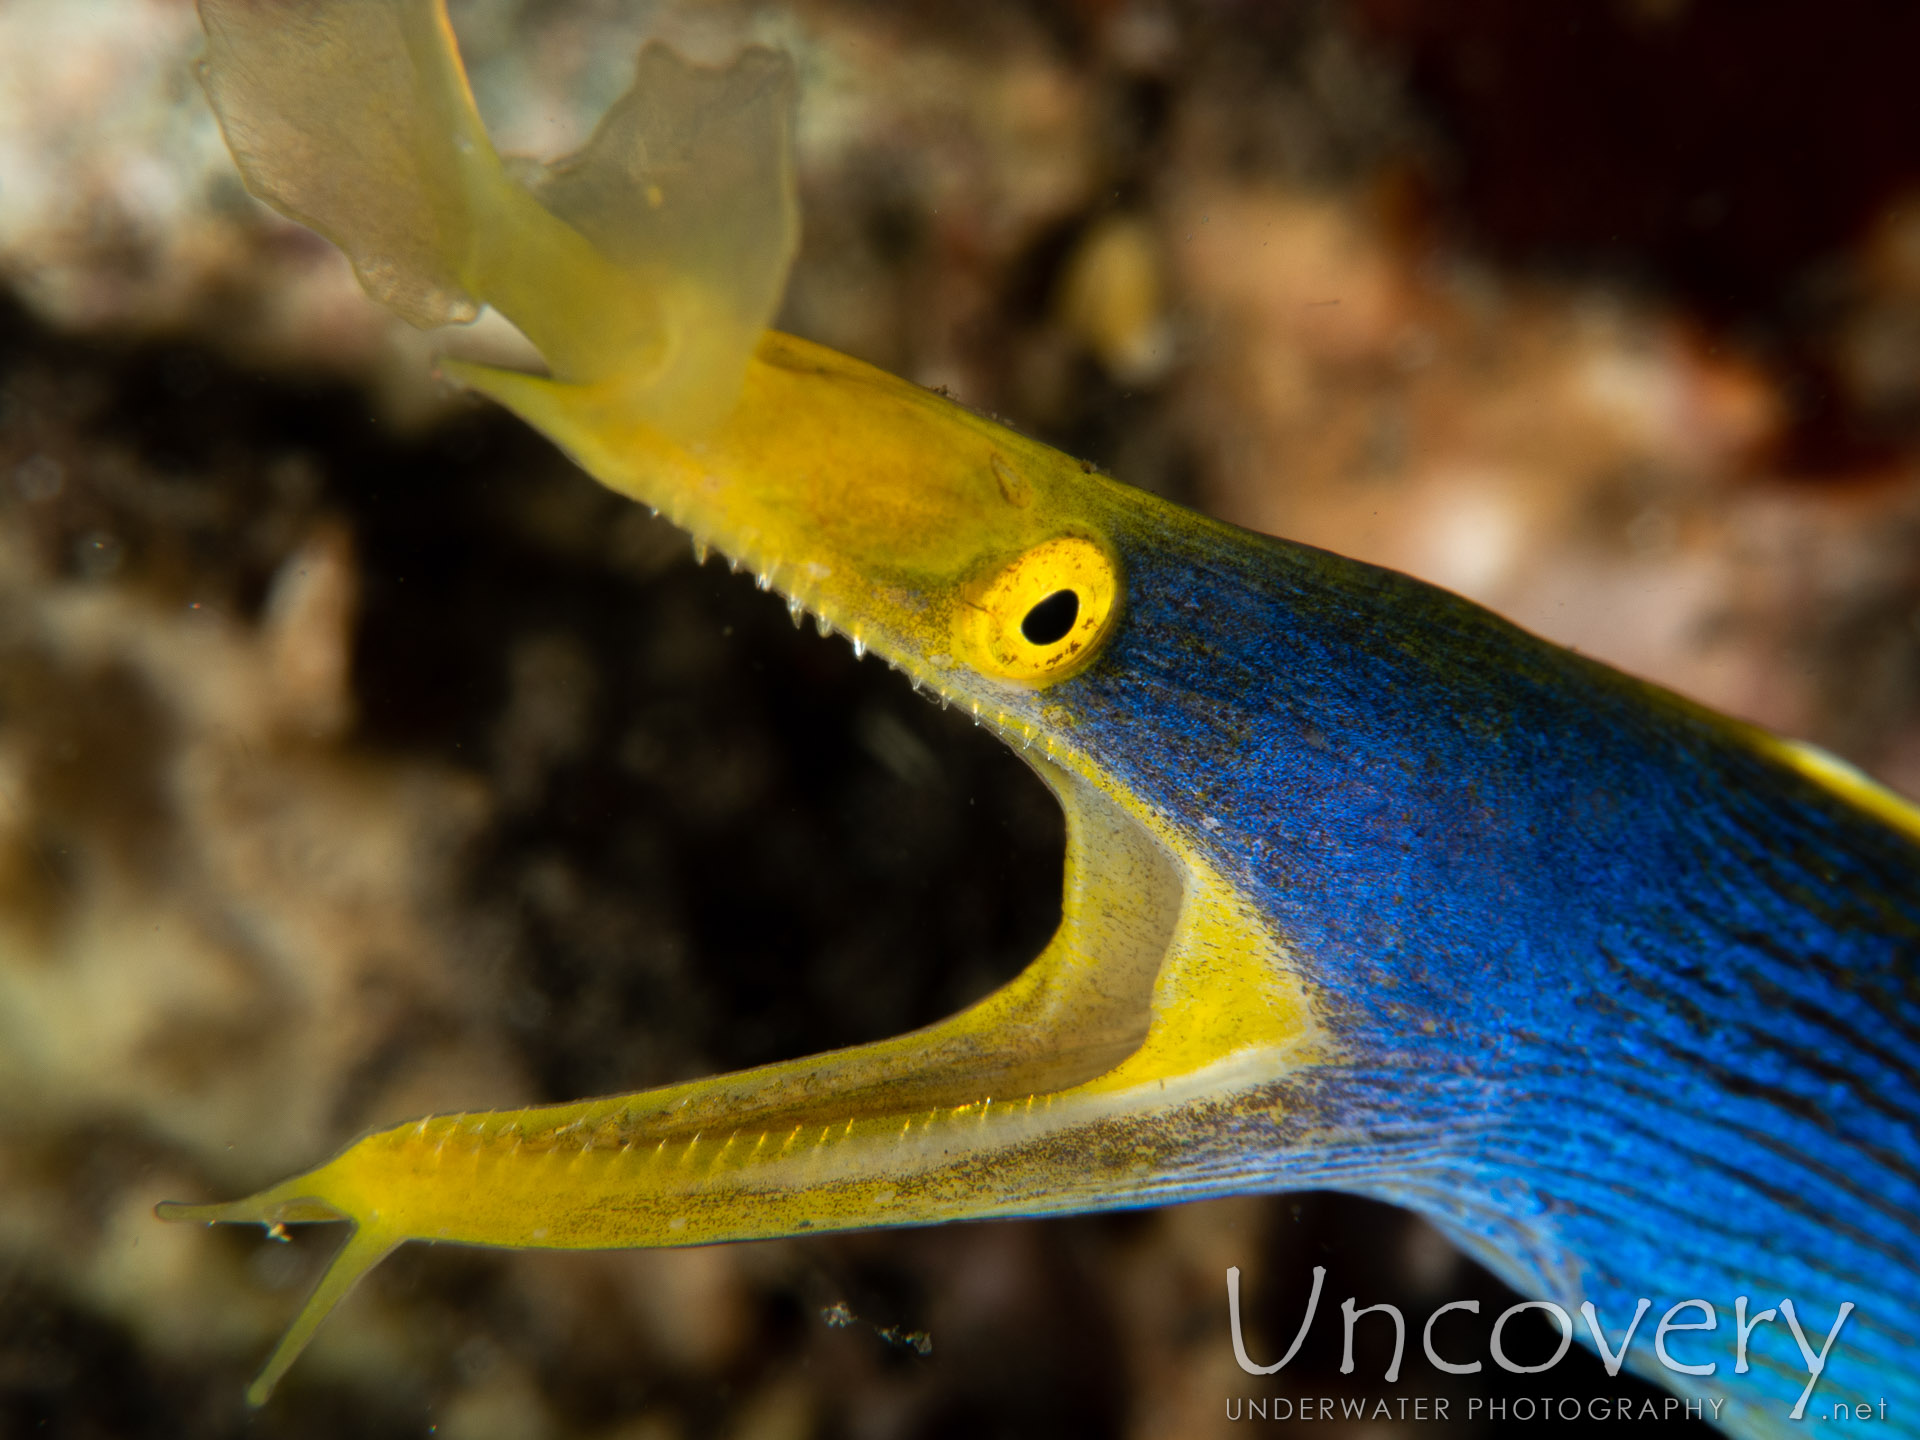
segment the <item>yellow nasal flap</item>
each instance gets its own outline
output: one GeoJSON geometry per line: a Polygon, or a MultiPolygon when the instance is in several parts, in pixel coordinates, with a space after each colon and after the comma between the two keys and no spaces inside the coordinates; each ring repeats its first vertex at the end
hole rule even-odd
{"type": "Polygon", "coordinates": [[[682,437],[702,434],[732,409],[753,347],[777,308],[797,240],[798,214],[789,155],[793,81],[784,55],[749,49],[723,70],[691,66],[661,45],[642,50],[634,85],[611,109],[581,152],[552,164],[502,163],[478,116],[440,0],[200,0],[209,46],[201,77],[250,190],[340,245],[372,297],[420,327],[470,320],[489,304],[522,328],[560,381],[612,388],[633,417],[682,437]]]}

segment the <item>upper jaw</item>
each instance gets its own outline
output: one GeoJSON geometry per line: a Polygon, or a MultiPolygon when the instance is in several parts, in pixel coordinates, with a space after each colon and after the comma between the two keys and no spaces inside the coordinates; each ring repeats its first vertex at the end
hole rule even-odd
{"type": "Polygon", "coordinates": [[[445,372],[521,414],[605,485],[648,506],[690,534],[697,555],[717,552],[787,600],[797,625],[810,615],[821,629],[842,633],[859,655],[871,652],[946,703],[958,706],[1014,744],[1085,768],[1055,710],[1043,723],[1040,691],[990,677],[963,662],[956,634],[968,591],[1005,562],[1067,528],[1098,531],[1115,486],[1071,460],[928,391],[808,342],[769,331],[745,379],[741,402],[727,421],[697,440],[674,437],[633,418],[620,384],[580,385],[454,360],[442,361],[445,372]]]}

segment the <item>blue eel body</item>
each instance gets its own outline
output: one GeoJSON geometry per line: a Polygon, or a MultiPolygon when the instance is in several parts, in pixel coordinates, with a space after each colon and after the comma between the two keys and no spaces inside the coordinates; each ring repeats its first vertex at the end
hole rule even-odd
{"type": "Polygon", "coordinates": [[[1367,564],[1221,527],[1118,534],[1130,591],[1127,614],[1098,662],[1050,696],[1070,710],[1079,739],[1124,786],[1187,826],[1189,841],[1261,904],[1334,1012],[1349,1059],[1288,1094],[1272,1133],[1227,1136],[1190,1180],[1206,1190],[1325,1183],[1416,1208],[1526,1293],[1591,1300],[1616,1347],[1642,1296],[1653,1300],[1628,1364],[1694,1394],[1723,1394],[1744,1428],[1774,1430],[1808,1383],[1808,1364],[1783,1320],[1753,1330],[1749,1373],[1736,1374],[1733,1308],[1748,1296],[1748,1318],[1789,1298],[1816,1354],[1844,1301],[1857,1307],[1834,1341],[1806,1420],[1841,1402],[1886,1406],[1882,1433],[1920,1434],[1920,843],[1754,745],[1730,722],[1522,631],[1468,601],[1367,564]],[[1665,1372],[1652,1355],[1653,1328],[1672,1304],[1699,1297],[1718,1309],[1719,1332],[1668,1337],[1674,1362],[1716,1365],[1710,1378],[1665,1372]]]}

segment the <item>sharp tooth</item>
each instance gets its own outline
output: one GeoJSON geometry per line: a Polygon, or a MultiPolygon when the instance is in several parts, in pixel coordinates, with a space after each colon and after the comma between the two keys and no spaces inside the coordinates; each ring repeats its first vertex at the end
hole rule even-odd
{"type": "Polygon", "coordinates": [[[692,543],[693,554],[698,565],[704,565],[708,559],[709,553],[708,547],[705,542],[695,539],[692,543]]]}
{"type": "Polygon", "coordinates": [[[800,628],[805,614],[804,604],[797,598],[789,598],[788,607],[791,621],[796,629],[800,628]]]}
{"type": "Polygon", "coordinates": [[[863,658],[866,650],[865,644],[859,637],[855,636],[851,640],[852,651],[856,660],[863,658]]]}
{"type": "Polygon", "coordinates": [[[770,589],[772,581],[770,572],[761,572],[756,577],[756,584],[759,589],[763,591],[770,589]]]}
{"type": "Polygon", "coordinates": [[[815,618],[816,631],[821,638],[829,638],[833,633],[833,627],[830,621],[822,614],[818,614],[815,618]]]}

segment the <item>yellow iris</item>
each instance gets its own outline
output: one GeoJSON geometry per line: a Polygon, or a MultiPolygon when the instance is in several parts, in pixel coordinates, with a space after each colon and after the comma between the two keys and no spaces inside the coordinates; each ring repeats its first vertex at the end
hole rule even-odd
{"type": "Polygon", "coordinates": [[[990,675],[1032,685],[1052,683],[1079,671],[1096,655],[1117,614],[1121,585],[1117,562],[1100,544],[1080,536],[1068,535],[1049,539],[1026,551],[989,578],[976,594],[967,596],[956,612],[956,642],[964,662],[990,675]]]}

